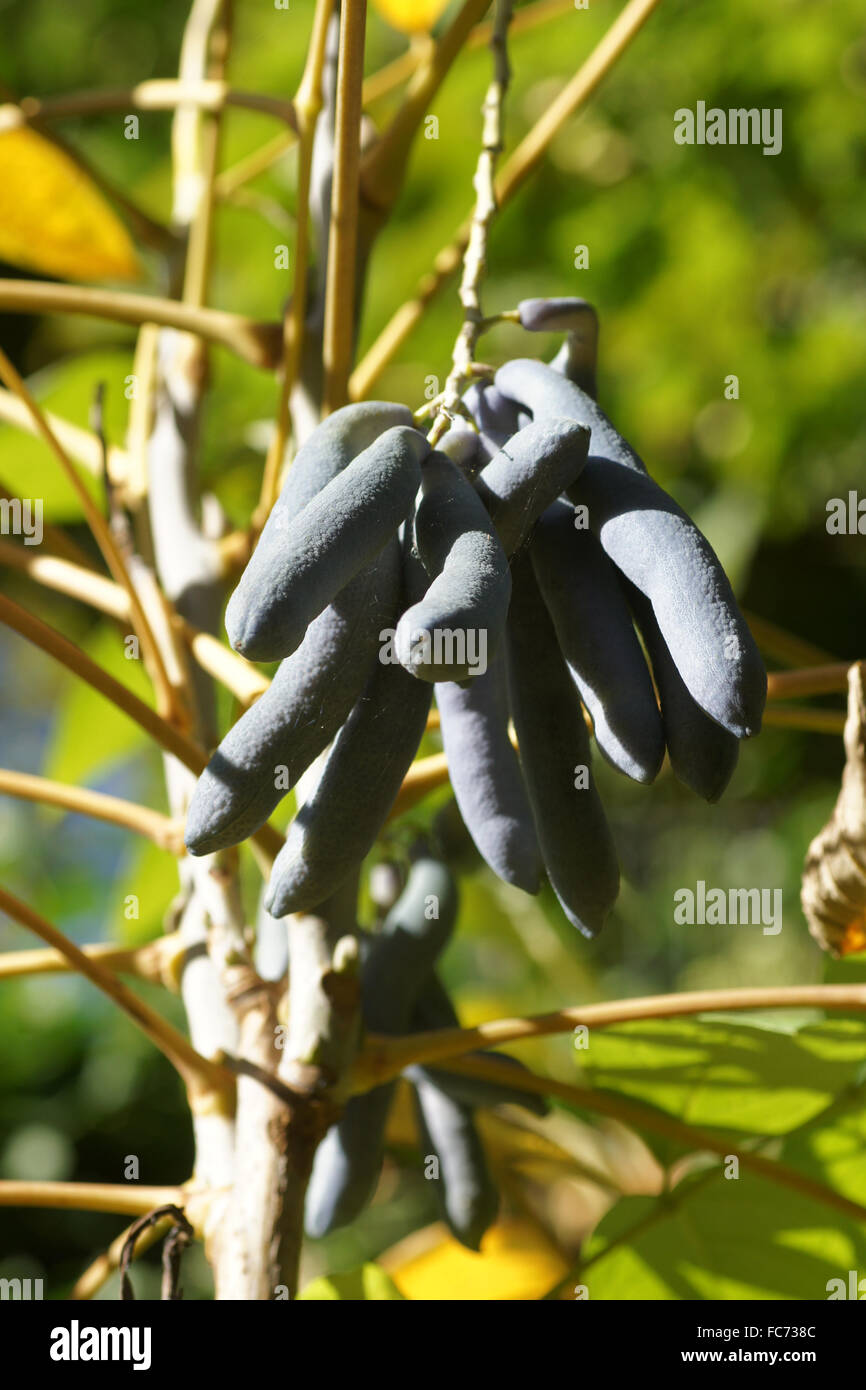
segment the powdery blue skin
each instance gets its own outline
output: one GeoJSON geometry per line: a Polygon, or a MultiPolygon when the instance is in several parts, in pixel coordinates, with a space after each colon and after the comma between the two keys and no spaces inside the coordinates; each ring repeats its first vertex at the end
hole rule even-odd
{"type": "Polygon", "coordinates": [[[474,483],[493,522],[507,556],[512,556],[526,543],[538,518],[566,488],[575,483],[586,463],[589,435],[585,427],[564,419],[545,419],[530,424],[519,430],[485,466],[474,483]]]}
{"type": "Polygon", "coordinates": [[[430,450],[425,437],[412,428],[400,426],[387,430],[332,478],[293,518],[285,512],[271,517],[226,610],[225,624],[232,647],[254,660],[277,660],[291,654],[300,644],[309,624],[363,567],[373,559],[411,511],[420,482],[420,462],[430,450]]]}
{"type": "Polygon", "coordinates": [[[473,1121],[471,1109],[457,1102],[431,1082],[421,1079],[416,1084],[413,1096],[423,1161],[435,1154],[439,1161],[439,1178],[433,1184],[442,1215],[455,1237],[469,1249],[479,1250],[484,1233],[495,1220],[499,1206],[499,1196],[488,1170],[483,1148],[473,1121]]]}
{"type": "MultiPolygon", "coordinates": [[[[380,936],[365,939],[361,977],[362,1009],[365,1025],[374,1032],[395,1035],[407,1032],[413,1006],[455,924],[458,905],[456,885],[448,869],[437,861],[423,857],[412,866],[406,888],[385,920],[380,936]],[[438,917],[427,916],[425,909],[431,895],[438,900],[438,917]]],[[[384,1149],[384,1131],[395,1085],[391,1083],[350,1099],[339,1121],[328,1133],[317,1151],[306,1199],[305,1223],[308,1234],[317,1237],[354,1220],[371,1198],[379,1177],[384,1149]]]]}
{"type": "Polygon", "coordinates": [[[766,696],[766,673],[754,639],[739,610],[729,582],[709,542],[680,507],[651,478],[628,471],[606,459],[592,457],[569,495],[572,502],[587,506],[590,525],[611,561],[649,600],[668,650],[690,694],[703,710],[739,739],[758,733],[766,696]]]}
{"type": "Polygon", "coordinates": [[[573,507],[559,500],[543,516],[536,529],[530,551],[535,576],[554,625],[559,645],[581,698],[592,717],[596,742],[603,755],[615,767],[637,782],[651,783],[661,768],[665,749],[664,730],[649,672],[633,626],[632,617],[618,577],[593,533],[575,530],[573,507]]]}
{"type": "Polygon", "coordinates": [[[508,632],[509,693],[523,769],[548,878],[569,921],[589,938],[597,934],[618,895],[619,877],[616,853],[592,773],[588,734],[577,694],[558,647],[553,626],[537,588],[529,562],[524,558],[514,566],[514,592],[508,632]],[[589,786],[575,788],[575,767],[589,768],[589,786]]]}
{"type": "Polygon", "coordinates": [[[577,385],[590,396],[596,397],[596,369],[599,325],[597,313],[593,306],[581,298],[533,298],[519,302],[518,309],[521,325],[527,330],[537,332],[564,332],[567,336],[560,349],[549,365],[577,385]]]}
{"type": "Polygon", "coordinates": [[[280,519],[294,518],[357,454],[365,450],[386,430],[397,426],[412,427],[413,416],[406,406],[390,402],[366,401],[347,405],[329,415],[312,433],[288,467],[281,491],[262,534],[266,533],[272,522],[282,538],[283,528],[279,525],[280,519]]]}
{"type": "Polygon", "coordinates": [[[667,648],[648,600],[632,586],[627,586],[629,600],[650,657],[659,694],[664,731],[672,770],[678,779],[698,795],[710,802],[718,801],[732,777],[739,756],[739,742],[735,736],[712,719],[697,705],[688,691],[667,648]]]}
{"type": "Polygon", "coordinates": [[[521,427],[520,409],[491,384],[474,383],[464,393],[463,400],[473,417],[478,428],[481,454],[489,459],[493,457],[521,427]]]}
{"type": "Polygon", "coordinates": [[[418,679],[429,682],[466,679],[476,674],[471,662],[456,660],[461,653],[457,647],[451,660],[436,661],[436,651],[419,647],[415,641],[417,633],[486,633],[486,659],[491,659],[504,630],[511,588],[508,561],[481,498],[453,462],[438,451],[425,460],[422,471],[422,495],[415,512],[414,531],[415,548],[432,581],[421,599],[406,610],[397,626],[397,650],[406,669],[418,679]]]}
{"type": "Polygon", "coordinates": [[[394,624],[400,592],[400,549],[395,537],[375,560],[355,577],[308,629],[302,645],[281,664],[270,687],[229,731],[200,777],[187,812],[185,843],[192,854],[206,854],[239,842],[256,831],[341,727],[371,676],[378,659],[380,630],[394,624]],[[276,768],[288,769],[280,789],[276,785],[276,768]]]}
{"type": "Polygon", "coordinates": [[[508,692],[504,659],[498,655],[485,673],[462,686],[454,682],[438,683],[435,690],[451,784],[465,824],[483,858],[499,877],[533,895],[539,891],[541,859],[531,810],[517,755],[508,736],[508,692]]]}
{"type": "MultiPolygon", "coordinates": [[[[413,1084],[421,1078],[436,1086],[458,1103],[474,1108],[488,1107],[506,1103],[516,1105],[540,1116],[547,1114],[549,1107],[544,1097],[510,1085],[508,1081],[509,1072],[513,1074],[528,1071],[519,1060],[506,1054],[488,1051],[466,1054],[494,1064],[502,1070],[502,1081],[496,1082],[439,1070],[435,1066],[413,1065],[404,1069],[403,1076],[413,1084]]],[[[459,1021],[451,1000],[434,971],[428,979],[412,1011],[409,1031],[415,1033],[458,1027],[459,1021]]]]}
{"type": "Polygon", "coordinates": [[[312,909],[333,891],[369,852],[393,804],[405,774],[414,757],[425,729],[433,688],[409,676],[400,666],[379,664],[330,749],[318,786],[291,822],[284,845],[273,866],[265,907],[276,917],[312,909]]]}
{"type": "Polygon", "coordinates": [[[634,450],[619,433],[592,397],[549,365],[533,359],[513,359],[496,372],[495,385],[501,393],[529,411],[535,420],[556,417],[569,417],[591,430],[589,454],[607,458],[642,473],[647,471],[643,462],[634,450]]]}

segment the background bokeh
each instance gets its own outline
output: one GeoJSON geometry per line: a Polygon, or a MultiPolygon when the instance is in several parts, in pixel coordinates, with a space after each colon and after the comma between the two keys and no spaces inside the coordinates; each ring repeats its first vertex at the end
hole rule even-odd
{"type": "MultiPolygon", "coordinates": [[[[862,538],[827,535],[826,502],[864,484],[866,308],[862,183],[866,172],[866,44],[860,0],[837,0],[831,11],[808,0],[722,0],[710,7],[665,0],[587,109],[558,135],[544,167],[504,211],[493,232],[484,307],[494,312],[531,295],[581,294],[596,304],[601,318],[600,400],[652,469],[707,532],[747,608],[839,659],[862,657],[866,578],[862,538]],[[697,103],[783,109],[783,152],[768,158],[756,147],[687,147],[673,143],[673,111],[697,103]],[[589,246],[589,269],[573,268],[576,245],[589,246]],[[724,379],[739,377],[739,400],[724,400],[724,379]]],[[[825,961],[807,933],[797,894],[804,850],[831,810],[843,761],[841,738],[772,727],[742,753],[738,773],[720,806],[703,805],[665,774],[648,790],[600,767],[603,794],[624,865],[623,894],[600,941],[576,941],[548,893],[531,901],[473,866],[465,881],[459,931],[443,965],[464,1022],[658,990],[821,980],[825,961]],[[673,891],[701,879],[714,886],[782,887],[785,929],[773,938],[752,927],[673,927],[673,891]]],[[[125,1155],[139,1155],[142,1181],[167,1184],[187,1177],[193,1148],[182,1093],[169,1067],[85,982],[48,976],[0,986],[0,1176],[121,1181],[125,1155]]],[[[172,858],[112,827],[23,803],[0,800],[0,870],[5,884],[78,941],[145,940],[159,932],[177,885],[172,858]],[[139,896],[139,920],[124,918],[126,895],[139,896]]],[[[0,632],[3,704],[0,763],[165,807],[160,758],[128,721],[17,637],[0,632]]],[[[65,9],[47,0],[0,0],[0,77],[9,95],[48,94],[124,84],[174,73],[186,7],[175,0],[81,0],[65,9]]],[[[369,274],[361,347],[370,343],[468,210],[488,56],[480,49],[464,54],[435,103],[439,140],[419,140],[395,217],[379,241],[369,274]]],[[[94,383],[106,381],[109,436],[122,441],[134,332],[89,319],[2,315],[0,337],[44,404],[85,425],[94,383]]],[[[255,199],[219,207],[212,303],[272,319],[284,305],[290,276],[274,266],[274,245],[292,241],[295,165],[291,152],[251,186],[255,199]]],[[[235,523],[244,524],[256,499],[275,384],[216,349],[201,458],[202,477],[235,523]]],[[[616,14],[612,0],[596,0],[514,39],[509,149],[539,116],[616,14]]],[[[45,1275],[55,1297],[124,1224],[108,1215],[0,1210],[0,1273],[45,1275]]],[[[120,115],[66,121],[63,134],[150,213],[164,219],[170,206],[169,115],[142,114],[138,141],[123,140],[120,115]]],[[[231,76],[235,86],[291,96],[300,73],[312,5],[302,0],[275,18],[273,6],[237,0],[231,76]]],[[[444,378],[459,317],[454,287],[440,297],[377,386],[375,394],[420,406],[429,374],[444,378]]],[[[112,627],[75,602],[49,595],[8,571],[3,583],[142,695],[147,688],[112,627]]],[[[41,443],[0,426],[0,482],[26,496],[44,496],[47,520],[69,524],[86,547],[78,506],[41,443]]],[[[432,1215],[419,1183],[394,1181],[397,1200],[331,1253],[331,1264],[358,1262],[432,1215]]],[[[274,133],[266,118],[233,109],[225,122],[223,164],[230,165],[274,133]]],[[[555,340],[503,326],[482,341],[484,360],[552,352],[555,340]]],[[[567,1039],[536,1043],[520,1055],[567,1078],[574,1072],[567,1039]]],[[[368,70],[399,54],[406,41],[371,12],[368,70]]],[[[193,1256],[185,1270],[186,1297],[207,1297],[205,1262],[193,1256]]],[[[1,923],[0,949],[28,946],[23,930],[1,923]]],[[[165,292],[156,263],[145,251],[146,289],[165,292]]],[[[442,796],[413,812],[412,825],[426,823],[442,796]]],[[[389,97],[370,111],[377,123],[395,106],[389,97]]],[[[814,703],[842,711],[841,696],[814,703]]]]}

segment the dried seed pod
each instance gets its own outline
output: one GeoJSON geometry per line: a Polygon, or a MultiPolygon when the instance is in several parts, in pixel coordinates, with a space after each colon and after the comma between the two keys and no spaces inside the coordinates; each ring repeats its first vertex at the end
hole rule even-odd
{"type": "Polygon", "coordinates": [[[808,848],[801,885],[801,902],[811,933],[821,946],[836,957],[866,949],[866,663],[852,664],[848,673],[848,704],[844,735],[846,758],[839,795],[830,819],[808,848]]]}
{"type": "Polygon", "coordinates": [[[731,779],[739,757],[739,742],[735,736],[707,715],[697,704],[689,693],[668,650],[649,602],[638,590],[626,583],[628,599],[649,655],[658,692],[663,726],[671,767],[676,777],[698,795],[712,803],[718,801],[731,779]]]}
{"type": "Polygon", "coordinates": [[[292,821],[283,847],[274,864],[265,907],[275,916],[310,910],[331,893],[371,849],[394,800],[423,735],[432,694],[432,686],[412,679],[398,664],[379,664],[327,755],[316,787],[292,821]]]}
{"type": "Polygon", "coordinates": [[[645,783],[654,780],[663,762],[665,745],[662,722],[648,670],[620,582],[594,534],[575,529],[573,508],[560,500],[546,511],[535,532],[530,552],[535,575],[554,625],[559,645],[582,700],[592,718],[597,745],[609,762],[634,780],[645,783]]]}
{"type": "Polygon", "coordinates": [[[580,702],[560,652],[552,623],[537,587],[528,558],[514,565],[514,591],[508,629],[509,691],[523,769],[547,873],[566,916],[584,935],[592,937],[599,931],[618,894],[619,876],[616,852],[592,773],[589,740],[580,702]]]}
{"type": "Polygon", "coordinates": [[[238,843],[253,834],[337,733],[364,689],[377,662],[380,631],[394,621],[400,594],[400,548],[394,537],[373,562],[358,574],[311,624],[300,647],[282,663],[270,687],[228,732],[200,777],[187,812],[185,842],[191,853],[201,855],[238,843]]]}
{"type": "Polygon", "coordinates": [[[529,411],[535,420],[556,417],[568,417],[578,422],[591,430],[590,454],[610,459],[643,474],[647,471],[638,454],[619,433],[592,397],[549,365],[533,359],[514,359],[501,366],[495,375],[495,385],[501,393],[529,411]]]}
{"type": "Polygon", "coordinates": [[[519,321],[526,330],[541,332],[565,332],[567,336],[561,348],[549,365],[595,399],[596,393],[596,370],[598,339],[598,315],[593,306],[581,298],[565,297],[561,298],[534,298],[521,301],[518,306],[519,321]]]}
{"type": "Polygon", "coordinates": [[[276,660],[291,654],[300,643],[309,624],[383,547],[411,510],[420,481],[420,460],[430,451],[426,439],[416,430],[402,426],[388,429],[341,470],[291,519],[282,512],[269,532],[270,520],[228,605],[225,621],[232,647],[255,660],[276,660]]]}
{"type": "Polygon", "coordinates": [[[432,581],[421,599],[406,610],[397,626],[395,643],[400,662],[412,675],[425,682],[461,680],[483,673],[504,631],[511,586],[508,562],[480,496],[450,459],[436,451],[425,460],[423,471],[423,492],[415,514],[414,531],[415,547],[432,581]]]}
{"type": "Polygon", "coordinates": [[[463,686],[450,682],[436,684],[436,696],[451,784],[464,821],[481,855],[499,877],[531,894],[538,891],[541,862],[532,813],[516,753],[508,736],[508,696],[504,658],[496,657],[485,673],[463,686]]]}
{"type": "Polygon", "coordinates": [[[570,420],[545,419],[526,426],[515,434],[482,470],[475,481],[475,485],[491,517],[506,555],[512,556],[525,544],[538,518],[564,490],[577,480],[586,462],[589,437],[588,430],[570,420]]]}
{"type": "Polygon", "coordinates": [[[757,646],[737,604],[727,576],[708,541],[681,508],[647,475],[638,474],[602,458],[591,457],[576,484],[567,491],[573,503],[587,507],[590,526],[615,566],[650,602],[666,645],[690,694],[701,708],[738,739],[758,733],[766,695],[766,674],[757,646]]]}
{"type": "Polygon", "coordinates": [[[494,1221],[499,1207],[499,1196],[490,1176],[483,1149],[469,1108],[458,1103],[432,1082],[420,1078],[413,1091],[422,1153],[426,1157],[438,1158],[438,1178],[435,1182],[435,1191],[442,1215],[455,1237],[469,1249],[479,1250],[484,1233],[494,1221]]]}

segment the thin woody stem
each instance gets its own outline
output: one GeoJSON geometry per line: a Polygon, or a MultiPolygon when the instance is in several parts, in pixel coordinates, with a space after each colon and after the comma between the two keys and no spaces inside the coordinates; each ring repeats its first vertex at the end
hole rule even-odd
{"type": "Polygon", "coordinates": [[[470,378],[477,343],[484,320],[481,302],[481,284],[486,270],[489,234],[497,209],[494,181],[497,161],[504,146],[504,106],[510,78],[507,44],[507,33],[512,11],[512,0],[497,0],[490,44],[493,57],[493,77],[486,94],[483,106],[482,146],[477,165],[474,181],[476,196],[459,295],[463,311],[463,321],[454,346],[451,370],[445,383],[440,410],[429,436],[434,444],[447,430],[453,413],[458,409],[463,385],[470,378]]]}
{"type": "Polygon", "coordinates": [[[182,1187],[142,1186],[128,1183],[120,1184],[16,1180],[1,1180],[0,1185],[0,1207],[36,1207],[63,1210],[97,1211],[123,1215],[141,1215],[163,1205],[183,1203],[185,1195],[182,1187]]]}
{"type": "Polygon", "coordinates": [[[95,505],[77,470],[66,453],[20,375],[4,352],[0,348],[0,376],[27,408],[42,439],[47,443],[79,498],[86,520],[113,578],[127,593],[132,625],[141,642],[146,666],[155,684],[160,712],[167,717],[178,713],[174,692],[150,622],[141,603],[125,559],[109,527],[95,505]]]}
{"type": "MultiPolygon", "coordinates": [[[[96,960],[114,973],[126,974],[163,986],[173,993],[178,993],[178,970],[183,961],[185,951],[177,933],[170,933],[138,947],[120,947],[110,943],[87,944],[81,948],[86,956],[96,960]]],[[[0,952],[0,978],[17,978],[36,975],[66,973],[74,968],[68,959],[54,948],[0,952]]]]}
{"type": "MultiPolygon", "coordinates": [[[[691,1151],[708,1151],[723,1159],[735,1154],[742,1169],[823,1205],[859,1223],[866,1221],[866,1206],[850,1199],[775,1159],[768,1159],[746,1147],[738,1147],[729,1135],[720,1135],[683,1122],[656,1109],[625,1097],[540,1077],[530,1072],[519,1072],[515,1077],[518,1088],[536,1094],[553,1096],[573,1106],[620,1121],[639,1131],[643,1130],[673,1141],[691,1151]]],[[[501,1067],[487,1059],[466,1058],[447,1069],[484,1080],[501,1080],[501,1067]]]]}
{"type": "MultiPolygon", "coordinates": [[[[128,619],[129,614],[128,595],[118,584],[102,575],[56,556],[42,554],[13,542],[0,539],[0,562],[22,571],[35,581],[86,604],[118,620],[128,619]]],[[[270,681],[261,671],[210,633],[197,628],[173,611],[169,619],[202,669],[221,683],[246,707],[269,688],[270,681]]]]}
{"type": "Polygon", "coordinates": [[[146,80],[131,87],[78,92],[51,98],[24,97],[17,106],[0,108],[0,118],[7,129],[16,117],[35,125],[72,116],[84,116],[119,110],[172,111],[182,106],[194,106],[203,110],[216,113],[227,107],[241,108],[272,116],[294,129],[296,118],[292,103],[271,95],[232,90],[225,81],[204,79],[193,81],[163,78],[146,80]]]}
{"type": "Polygon", "coordinates": [[[324,379],[323,411],[328,414],[346,402],[354,346],[360,167],[360,130],[366,12],[366,0],[343,0],[340,16],[338,83],[335,129],[335,150],[326,282],[323,347],[324,379]]]}
{"type": "Polygon", "coordinates": [[[282,333],[280,324],[259,321],[225,311],[185,304],[173,299],[85,287],[24,280],[0,279],[0,309],[12,312],[84,314],[136,326],[151,324],[197,334],[209,341],[225,347],[254,367],[273,371],[280,359],[282,333]]]}
{"type": "Polygon", "coordinates": [[[750,1010],[814,1008],[845,1012],[866,1013],[866,985],[811,985],[699,991],[681,994],[644,997],[569,1008],[526,1018],[494,1020],[471,1028],[456,1028],[392,1039],[369,1036],[355,1066],[354,1090],[366,1090],[394,1077],[408,1065],[437,1063],[475,1050],[572,1031],[577,1027],[601,1028],[650,1019],[672,1018],[702,1013],[750,1010]]]}
{"type": "Polygon", "coordinates": [[[153,810],[123,799],[21,772],[0,768],[0,794],[62,808],[131,830],[149,839],[158,846],[176,855],[183,855],[183,825],[153,810]]]}
{"type": "Polygon", "coordinates": [[[335,0],[317,0],[312,33],[304,71],[295,100],[298,135],[298,155],[295,251],[292,294],[284,322],[283,368],[274,433],[268,451],[263,475],[260,499],[253,523],[256,528],[263,525],[276,499],[290,425],[290,397],[300,368],[307,304],[307,287],[309,260],[309,227],[311,174],[316,123],[323,104],[322,83],[329,25],[335,0]]]}
{"type": "MultiPolygon", "coordinates": [[[[659,0],[630,0],[617,19],[575,75],[509,158],[496,183],[496,194],[499,207],[503,206],[539,165],[545,152],[562,126],[592,95],[658,5],[659,0]]],[[[435,257],[433,269],[420,280],[414,296],[397,310],[355,369],[350,380],[350,396],[352,400],[365,398],[373,384],[420,320],[426,309],[459,268],[470,236],[471,224],[467,219],[460,227],[454,237],[435,257]]]]}
{"type": "Polygon", "coordinates": [[[197,1053],[182,1034],[146,1004],[97,960],[89,956],[25,903],[0,886],[0,909],[15,921],[32,931],[65,957],[73,968],[88,979],[108,997],[112,999],[173,1065],[184,1081],[192,1104],[196,1106],[206,1097],[215,1093],[229,1097],[233,1088],[231,1072],[197,1053]]]}

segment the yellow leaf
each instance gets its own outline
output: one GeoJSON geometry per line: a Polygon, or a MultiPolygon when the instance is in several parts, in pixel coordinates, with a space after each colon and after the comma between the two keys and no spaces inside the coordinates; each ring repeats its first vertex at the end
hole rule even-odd
{"type": "Polygon", "coordinates": [[[393,1268],[387,1259],[382,1261],[396,1286],[406,1299],[421,1301],[531,1301],[540,1299],[567,1274],[568,1267],[557,1250],[533,1224],[523,1221],[507,1221],[492,1227],[485,1236],[479,1253],[470,1252],[451,1237],[393,1268]]]}
{"type": "Polygon", "coordinates": [[[429,32],[447,6],[449,0],[373,0],[374,6],[386,21],[395,28],[405,33],[429,32]]]}
{"type": "Polygon", "coordinates": [[[0,259],[66,280],[131,280],[139,277],[140,269],[133,245],[125,229],[94,184],[63,151],[28,126],[0,130],[0,259]]]}

